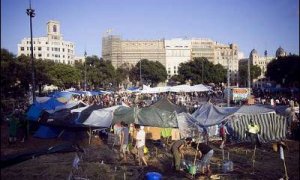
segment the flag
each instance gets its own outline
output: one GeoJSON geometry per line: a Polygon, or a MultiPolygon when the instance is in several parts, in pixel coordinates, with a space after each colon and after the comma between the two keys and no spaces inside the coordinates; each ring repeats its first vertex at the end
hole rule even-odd
{"type": "Polygon", "coordinates": [[[280,144],[280,157],[283,161],[284,159],[284,153],[283,148],[280,144]]]}

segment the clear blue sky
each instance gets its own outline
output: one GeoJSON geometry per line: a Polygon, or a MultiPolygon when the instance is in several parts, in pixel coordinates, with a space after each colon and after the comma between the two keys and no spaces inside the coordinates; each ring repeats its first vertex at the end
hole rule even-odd
{"type": "MultiPolygon", "coordinates": [[[[46,36],[46,23],[50,20],[56,20],[61,22],[61,31],[65,40],[74,42],[76,46],[76,55],[83,55],[86,48],[88,55],[96,55],[101,57],[101,51],[102,35],[107,29],[111,28],[125,39],[159,39],[163,38],[168,39],[182,37],[210,38],[223,44],[234,43],[238,44],[240,50],[247,58],[254,47],[260,55],[264,55],[264,50],[267,50],[269,55],[274,55],[277,48],[281,46],[288,52],[295,54],[299,54],[299,0],[32,0],[32,8],[35,9],[36,15],[33,19],[33,37],[46,36]]],[[[26,14],[26,10],[29,5],[29,0],[1,0],[1,48],[5,48],[16,55],[17,51],[17,44],[25,37],[30,37],[29,24],[29,18],[26,14]]]]}

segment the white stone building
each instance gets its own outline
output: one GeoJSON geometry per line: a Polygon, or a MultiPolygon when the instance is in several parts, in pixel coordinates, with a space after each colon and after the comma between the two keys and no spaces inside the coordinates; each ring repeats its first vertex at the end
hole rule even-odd
{"type": "MultiPolygon", "coordinates": [[[[50,20],[47,24],[47,36],[41,37],[33,37],[33,54],[36,59],[47,59],[52,60],[56,62],[68,64],[74,64],[75,58],[75,46],[73,42],[63,40],[63,37],[61,33],[60,23],[57,21],[50,20]]],[[[17,56],[24,55],[30,56],[31,52],[30,50],[31,44],[31,42],[30,38],[24,38],[18,46],[18,52],[17,56]]]]}
{"type": "Polygon", "coordinates": [[[180,63],[184,63],[190,60],[191,60],[191,40],[181,39],[173,39],[169,40],[165,40],[166,61],[165,66],[167,71],[168,77],[169,78],[174,75],[177,75],[178,73],[178,68],[180,64],[180,63]]]}

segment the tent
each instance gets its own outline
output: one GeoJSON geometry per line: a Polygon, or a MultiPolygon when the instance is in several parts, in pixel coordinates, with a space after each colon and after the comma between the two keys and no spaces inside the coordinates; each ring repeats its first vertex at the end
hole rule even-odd
{"type": "Polygon", "coordinates": [[[203,132],[203,128],[199,126],[192,116],[188,113],[182,112],[184,113],[177,114],[178,126],[180,133],[181,137],[183,138],[190,137],[194,137],[199,135],[199,134],[203,132]]]}
{"type": "Polygon", "coordinates": [[[114,111],[113,116],[112,124],[123,121],[128,124],[133,123],[138,123],[137,120],[137,107],[129,107],[121,106],[114,111]]]}
{"type": "Polygon", "coordinates": [[[35,132],[34,137],[43,138],[56,138],[59,134],[61,131],[59,129],[51,127],[41,125],[37,131],[35,132]]]}
{"type": "Polygon", "coordinates": [[[76,124],[81,124],[89,117],[91,113],[95,110],[101,109],[102,107],[103,106],[99,105],[94,104],[94,105],[87,106],[87,108],[84,108],[80,113],[77,119],[75,120],[76,124]]]}
{"type": "Polygon", "coordinates": [[[286,118],[282,116],[277,115],[274,113],[265,113],[263,114],[254,114],[240,115],[236,117],[233,117],[232,121],[229,121],[228,129],[232,132],[232,136],[234,141],[240,142],[245,141],[249,141],[249,139],[245,135],[247,127],[250,122],[250,118],[255,124],[259,125],[260,129],[260,133],[259,140],[262,142],[277,141],[282,140],[286,138],[287,128],[286,118]]]}
{"type": "Polygon", "coordinates": [[[233,113],[237,111],[238,108],[228,108],[218,107],[208,102],[209,103],[202,104],[201,103],[199,107],[192,115],[192,116],[201,126],[206,127],[212,126],[218,124],[219,124],[228,116],[233,113]]]}
{"type": "Polygon", "coordinates": [[[65,105],[54,98],[50,98],[48,101],[42,103],[38,103],[36,102],[30,106],[30,107],[26,115],[28,120],[37,121],[41,115],[44,110],[56,110],[54,109],[58,106],[65,105]]]}
{"type": "Polygon", "coordinates": [[[83,123],[83,124],[88,126],[103,127],[110,127],[110,126],[112,122],[113,116],[113,112],[117,109],[121,107],[122,106],[119,105],[115,106],[107,108],[96,110],[93,111],[90,115],[83,123]]]}
{"type": "Polygon", "coordinates": [[[176,112],[172,112],[164,110],[159,109],[155,107],[145,107],[147,108],[142,108],[138,110],[137,119],[138,117],[138,124],[144,125],[145,126],[158,127],[169,128],[178,127],[176,112]]]}
{"type": "Polygon", "coordinates": [[[187,111],[185,107],[181,106],[179,106],[171,102],[168,98],[164,97],[162,98],[158,101],[152,105],[150,106],[155,107],[159,109],[167,111],[172,112],[176,111],[178,113],[185,112],[187,111]]]}
{"type": "Polygon", "coordinates": [[[272,141],[281,140],[286,138],[286,124],[287,122],[285,117],[276,114],[274,110],[264,106],[256,105],[238,107],[226,108],[216,107],[210,103],[206,103],[199,107],[192,115],[192,116],[199,125],[206,127],[217,125],[224,121],[228,121],[227,126],[229,132],[234,140],[239,142],[244,141],[250,140],[245,136],[247,127],[251,119],[260,127],[261,131],[261,135],[259,138],[261,142],[265,142],[272,141]]]}

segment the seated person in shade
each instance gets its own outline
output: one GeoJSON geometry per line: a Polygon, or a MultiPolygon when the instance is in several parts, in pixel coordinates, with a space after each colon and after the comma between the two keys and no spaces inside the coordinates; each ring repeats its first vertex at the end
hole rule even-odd
{"type": "Polygon", "coordinates": [[[196,149],[199,154],[199,158],[200,158],[203,164],[201,170],[202,173],[205,174],[205,169],[206,171],[207,176],[211,176],[210,161],[212,157],[214,152],[212,148],[206,144],[204,143],[198,143],[192,142],[191,146],[195,149],[196,149]]]}

